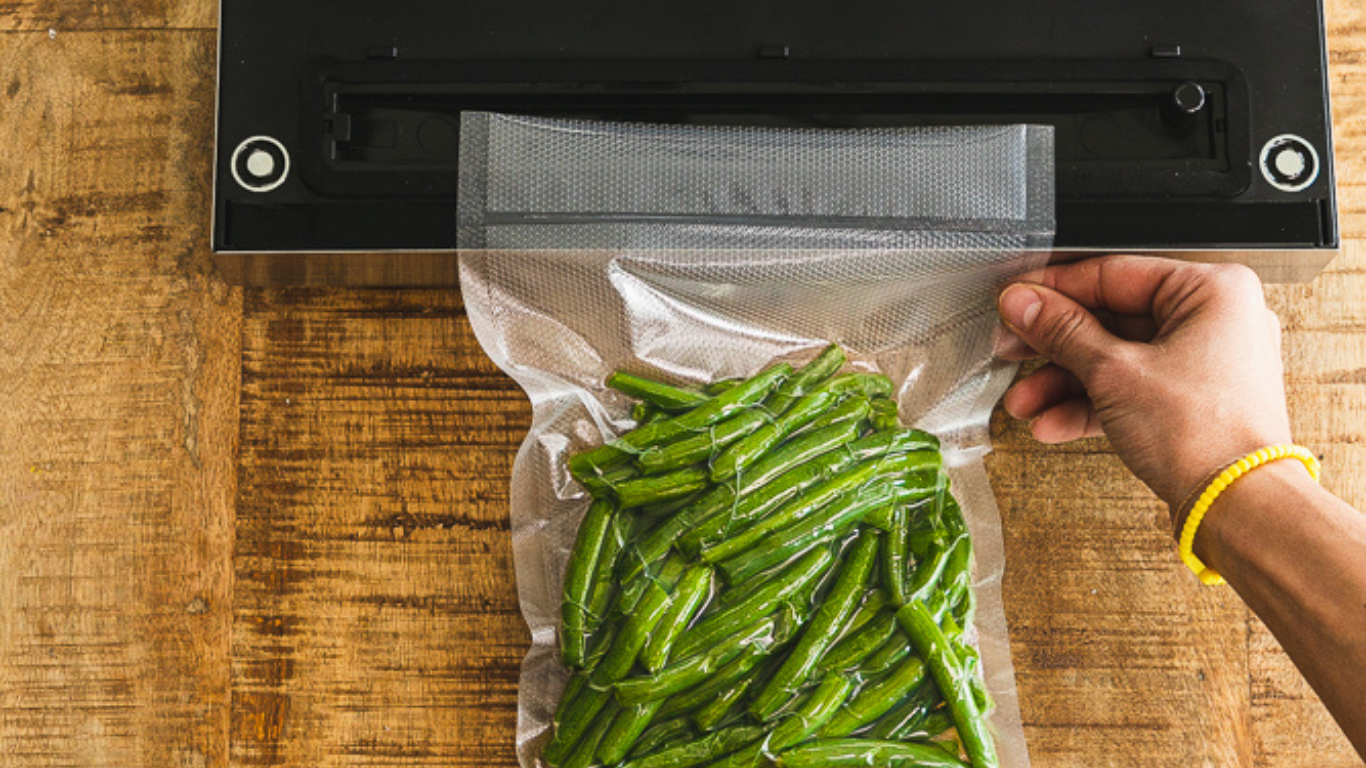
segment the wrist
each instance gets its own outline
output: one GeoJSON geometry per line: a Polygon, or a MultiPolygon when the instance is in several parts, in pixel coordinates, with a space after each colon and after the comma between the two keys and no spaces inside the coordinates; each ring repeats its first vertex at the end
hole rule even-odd
{"type": "Polygon", "coordinates": [[[1207,566],[1227,577],[1230,570],[1236,570],[1240,554],[1255,546],[1267,546],[1267,540],[1261,537],[1264,532],[1273,531],[1298,522],[1305,505],[1299,502],[1322,490],[1302,463],[1293,459],[1281,459],[1263,465],[1244,475],[1223,491],[1210,507],[1196,534],[1192,550],[1207,566]]]}
{"type": "MultiPolygon", "coordinates": [[[[1178,466],[1207,468],[1201,476],[1189,475],[1176,487],[1185,489],[1185,494],[1177,499],[1178,504],[1168,500],[1169,514],[1172,520],[1174,536],[1179,539],[1189,514],[1199,498],[1220,475],[1242,459],[1267,446],[1292,444],[1290,436],[1248,431],[1244,434],[1228,435],[1218,447],[1210,446],[1204,451],[1187,456],[1178,462],[1178,466]]],[[[1279,462],[1273,461],[1264,466],[1268,466],[1279,462]]]]}

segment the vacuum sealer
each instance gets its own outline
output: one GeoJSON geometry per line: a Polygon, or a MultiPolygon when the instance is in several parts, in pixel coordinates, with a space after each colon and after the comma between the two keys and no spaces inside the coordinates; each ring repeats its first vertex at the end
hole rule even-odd
{"type": "Polygon", "coordinates": [[[831,127],[1029,123],[1055,126],[1058,254],[1118,251],[1179,253],[1188,257],[1249,260],[1274,279],[1306,279],[1326,264],[1338,244],[1322,0],[1155,0],[1146,3],[1102,4],[1080,0],[961,0],[957,2],[702,0],[688,2],[406,0],[396,4],[361,0],[222,0],[213,247],[223,273],[240,283],[453,284],[460,112],[470,110],[644,122],[831,127]]]}

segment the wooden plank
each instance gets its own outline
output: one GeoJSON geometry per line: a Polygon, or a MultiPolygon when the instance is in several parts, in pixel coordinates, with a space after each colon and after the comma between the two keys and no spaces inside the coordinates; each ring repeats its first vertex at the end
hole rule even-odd
{"type": "MultiPolygon", "coordinates": [[[[1366,240],[1348,241],[1341,254],[1320,277],[1308,285],[1268,287],[1268,303],[1282,317],[1284,358],[1287,372],[1287,394],[1296,438],[1317,452],[1324,464],[1323,485],[1357,508],[1366,512],[1366,240]]],[[[1360,761],[1311,688],[1296,671],[1266,627],[1254,616],[1249,619],[1247,644],[1251,689],[1251,715],[1253,743],[1258,765],[1295,768],[1360,765],[1360,761]]],[[[1366,29],[1366,14],[1357,13],[1357,41],[1366,29]]],[[[1356,157],[1366,158],[1366,145],[1356,157]]]]}
{"type": "Polygon", "coordinates": [[[458,294],[451,292],[249,292],[244,326],[241,479],[237,524],[232,753],[235,765],[504,765],[516,763],[513,748],[518,668],[529,642],[516,597],[506,506],[512,459],[531,417],[525,397],[482,353],[468,326],[458,294]]]}
{"type": "Polygon", "coordinates": [[[1366,6],[1353,0],[1326,0],[1325,7],[1329,61],[1331,107],[1334,115],[1333,134],[1340,228],[1345,239],[1366,237],[1366,126],[1361,118],[1366,115],[1366,6]]]}
{"type": "Polygon", "coordinates": [[[226,756],[227,670],[241,293],[213,278],[202,222],[208,199],[214,41],[212,33],[133,34],[0,34],[0,401],[0,736],[0,766],[223,766],[226,756]]]}
{"type": "Polygon", "coordinates": [[[218,3],[213,0],[120,0],[116,2],[84,2],[80,0],[9,0],[0,5],[0,33],[14,31],[51,33],[55,36],[74,31],[100,31],[146,29],[212,29],[216,27],[218,15],[218,3]]]}

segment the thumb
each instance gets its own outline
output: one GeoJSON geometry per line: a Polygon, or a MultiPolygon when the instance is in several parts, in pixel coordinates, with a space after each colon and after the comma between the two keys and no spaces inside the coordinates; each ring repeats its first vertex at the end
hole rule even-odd
{"type": "Polygon", "coordinates": [[[1044,286],[1031,284],[1015,284],[1007,288],[999,297],[999,310],[1003,319],[1018,336],[1043,356],[1074,373],[1086,384],[1098,363],[1124,342],[1106,330],[1092,313],[1065,295],[1044,286]]]}

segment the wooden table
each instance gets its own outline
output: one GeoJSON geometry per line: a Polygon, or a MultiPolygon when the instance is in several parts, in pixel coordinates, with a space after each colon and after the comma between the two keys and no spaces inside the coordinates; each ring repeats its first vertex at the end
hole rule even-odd
{"type": "MultiPolygon", "coordinates": [[[[241,291],[216,277],[207,252],[214,100],[215,4],[209,0],[74,3],[21,0],[0,7],[0,532],[0,766],[512,765],[518,664],[529,638],[518,613],[505,505],[512,456],[530,418],[526,399],[478,350],[455,291],[241,291]]],[[[1174,558],[1161,509],[1101,441],[1045,449],[999,418],[989,467],[1002,507],[1010,566],[1005,592],[1028,736],[1037,766],[1348,766],[1358,759],[1264,628],[1229,591],[1199,588],[1174,558]]],[[[1283,321],[1292,413],[1299,438],[1325,456],[1327,486],[1366,509],[1366,130],[1366,8],[1330,1],[1333,88],[1344,251],[1314,283],[1267,289],[1283,321]]]]}

